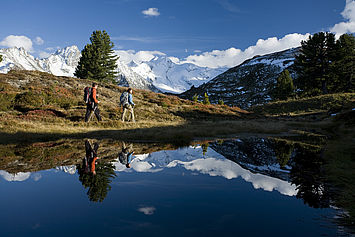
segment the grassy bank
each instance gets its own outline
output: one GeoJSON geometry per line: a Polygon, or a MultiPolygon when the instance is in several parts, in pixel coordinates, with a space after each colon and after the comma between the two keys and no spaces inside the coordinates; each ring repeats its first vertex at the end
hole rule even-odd
{"type": "MultiPolygon", "coordinates": [[[[171,142],[182,141],[189,141],[194,139],[210,137],[232,137],[236,134],[247,133],[256,133],[269,134],[286,133],[292,130],[300,130],[316,132],[330,131],[334,129],[333,120],[329,113],[336,110],[345,111],[350,109],[354,104],[355,94],[346,94],[330,95],[305,99],[274,102],[263,106],[254,107],[252,113],[236,107],[231,107],[224,105],[207,105],[162,94],[143,90],[134,90],[134,101],[137,105],[135,109],[137,123],[124,123],[120,121],[121,109],[118,105],[121,93],[127,89],[111,84],[100,84],[98,91],[103,120],[102,122],[92,121],[88,123],[83,122],[86,107],[83,101],[83,88],[91,85],[91,81],[67,77],[59,77],[46,73],[34,71],[12,71],[7,74],[0,74],[0,139],[1,143],[52,140],[64,138],[104,138],[143,141],[171,142]],[[322,117],[315,120],[307,116],[318,112],[323,113],[322,117]],[[281,120],[283,114],[292,114],[291,119],[281,120]]],[[[336,123],[342,123],[345,119],[341,119],[336,123]]]]}
{"type": "Polygon", "coordinates": [[[283,101],[277,101],[268,103],[268,104],[257,106],[252,107],[251,110],[256,113],[269,116],[289,116],[293,117],[302,116],[317,116],[321,119],[328,117],[332,114],[348,111],[355,108],[355,93],[340,93],[338,94],[331,94],[318,96],[314,97],[306,98],[291,99],[283,101]]]}

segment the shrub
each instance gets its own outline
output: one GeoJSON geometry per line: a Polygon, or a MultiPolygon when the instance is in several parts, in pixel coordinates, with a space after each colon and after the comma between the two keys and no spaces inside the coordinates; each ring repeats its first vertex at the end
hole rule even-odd
{"type": "Polygon", "coordinates": [[[44,103],[44,99],[45,95],[41,92],[31,91],[26,91],[28,92],[21,93],[16,95],[15,100],[15,106],[19,109],[30,109],[37,108],[41,107],[44,103]]]}
{"type": "Polygon", "coordinates": [[[205,91],[204,97],[203,104],[208,105],[210,104],[209,98],[206,92],[205,91]]]}
{"type": "Polygon", "coordinates": [[[11,93],[0,93],[0,111],[7,111],[13,108],[13,103],[15,98],[15,94],[11,93]]]}
{"type": "Polygon", "coordinates": [[[224,105],[224,101],[221,99],[219,99],[218,102],[219,105],[224,105]]]}

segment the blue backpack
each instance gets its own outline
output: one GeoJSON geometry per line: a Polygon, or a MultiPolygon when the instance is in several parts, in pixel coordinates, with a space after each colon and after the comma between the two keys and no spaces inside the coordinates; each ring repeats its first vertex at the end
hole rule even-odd
{"type": "Polygon", "coordinates": [[[128,92],[123,92],[120,97],[120,103],[123,107],[124,106],[129,104],[129,98],[128,100],[129,94],[128,92]]]}

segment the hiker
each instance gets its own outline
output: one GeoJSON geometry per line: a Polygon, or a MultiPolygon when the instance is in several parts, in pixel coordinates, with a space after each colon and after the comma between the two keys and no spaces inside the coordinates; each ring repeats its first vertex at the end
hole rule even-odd
{"type": "Polygon", "coordinates": [[[125,120],[125,115],[127,110],[131,111],[130,112],[131,121],[135,123],[134,110],[133,111],[135,104],[133,103],[132,96],[133,91],[132,88],[128,88],[127,91],[123,92],[120,98],[120,104],[123,108],[122,118],[121,119],[123,123],[125,120]]]}
{"type": "MultiPolygon", "coordinates": [[[[94,113],[98,121],[102,121],[102,119],[100,115],[100,111],[98,107],[98,105],[100,101],[97,100],[97,92],[98,84],[93,82],[91,90],[88,94],[88,98],[86,102],[87,104],[87,108],[85,118],[85,122],[89,122],[92,116],[92,113],[94,113]]],[[[85,90],[87,89],[86,87],[85,90]]]]}
{"type": "Polygon", "coordinates": [[[96,169],[95,171],[96,161],[99,159],[97,155],[97,151],[99,147],[99,145],[98,143],[94,143],[94,147],[93,148],[88,140],[86,140],[85,143],[85,148],[86,154],[84,159],[83,160],[83,169],[84,173],[90,173],[90,172],[94,175],[96,175],[96,169]]]}
{"type": "Polygon", "coordinates": [[[122,147],[122,151],[118,154],[118,158],[120,162],[121,163],[127,167],[125,168],[130,168],[131,166],[130,164],[132,160],[132,156],[134,153],[132,148],[132,144],[129,145],[129,147],[126,147],[126,145],[123,141],[122,147]]]}

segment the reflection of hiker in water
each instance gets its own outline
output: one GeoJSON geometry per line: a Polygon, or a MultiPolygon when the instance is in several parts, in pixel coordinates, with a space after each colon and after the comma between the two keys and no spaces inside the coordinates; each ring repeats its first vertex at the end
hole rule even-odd
{"type": "Polygon", "coordinates": [[[119,161],[128,168],[132,167],[130,165],[132,159],[132,155],[134,154],[132,147],[132,144],[130,144],[127,148],[126,145],[123,141],[122,147],[122,151],[118,154],[119,161]]]}
{"type": "Polygon", "coordinates": [[[114,166],[109,162],[104,162],[104,160],[96,164],[98,158],[97,154],[99,146],[98,143],[93,143],[93,147],[87,139],[85,142],[85,156],[83,160],[82,164],[78,165],[77,168],[79,176],[79,180],[87,191],[88,196],[90,201],[97,202],[101,202],[104,200],[111,188],[110,184],[112,180],[116,175],[114,171],[114,166]]]}
{"type": "Polygon", "coordinates": [[[96,173],[95,168],[97,159],[99,159],[97,156],[97,151],[99,147],[98,143],[94,143],[94,148],[93,148],[88,140],[86,140],[85,143],[86,156],[85,157],[83,160],[83,170],[85,173],[89,173],[90,172],[95,175],[96,175],[96,173]]]}

